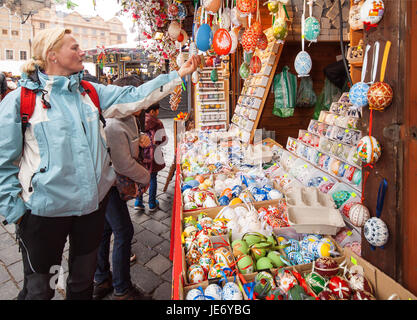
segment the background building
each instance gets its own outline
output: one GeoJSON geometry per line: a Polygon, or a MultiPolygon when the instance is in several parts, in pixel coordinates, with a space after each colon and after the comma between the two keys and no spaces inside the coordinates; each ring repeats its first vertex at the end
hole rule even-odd
{"type": "Polygon", "coordinates": [[[4,5],[0,9],[0,71],[9,71],[15,74],[20,74],[20,67],[25,61],[31,57],[31,52],[32,40],[36,33],[43,29],[59,26],[71,29],[74,35],[80,44],[81,48],[86,49],[93,48],[97,46],[109,46],[127,42],[127,33],[121,21],[116,17],[106,21],[99,16],[91,17],[84,17],[77,12],[73,12],[69,14],[57,11],[55,4],[48,7],[44,5],[40,8],[32,10],[17,6],[14,11],[12,7],[8,6],[4,5]]]}

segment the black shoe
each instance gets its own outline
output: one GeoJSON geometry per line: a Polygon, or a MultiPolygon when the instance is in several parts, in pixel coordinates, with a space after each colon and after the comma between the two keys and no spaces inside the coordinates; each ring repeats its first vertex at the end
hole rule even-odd
{"type": "Polygon", "coordinates": [[[112,300],[152,300],[152,298],[151,296],[144,293],[138,288],[134,286],[131,287],[131,288],[127,290],[124,294],[120,295],[115,293],[112,295],[112,300]]]}
{"type": "Polygon", "coordinates": [[[113,291],[112,281],[111,276],[110,278],[100,284],[94,283],[93,300],[100,300],[107,296],[107,295],[113,291]]]}

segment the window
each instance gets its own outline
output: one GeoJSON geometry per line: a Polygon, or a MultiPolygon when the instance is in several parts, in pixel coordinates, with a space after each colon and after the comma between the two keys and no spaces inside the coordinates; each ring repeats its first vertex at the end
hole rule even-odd
{"type": "Polygon", "coordinates": [[[101,30],[100,35],[104,37],[105,36],[105,32],[103,30],[102,32],[101,30]]]}
{"type": "Polygon", "coordinates": [[[45,29],[45,23],[41,22],[39,26],[41,30],[42,29],[45,29]]]}
{"type": "Polygon", "coordinates": [[[117,35],[117,40],[120,41],[121,41],[122,38],[121,35],[117,35]]]}
{"type": "Polygon", "coordinates": [[[89,47],[89,43],[88,39],[83,39],[82,42],[83,49],[88,49],[89,47]]]}
{"type": "Polygon", "coordinates": [[[6,29],[2,29],[2,33],[3,35],[7,35],[8,34],[8,30],[6,29]]]}
{"type": "Polygon", "coordinates": [[[6,60],[13,60],[13,50],[6,49],[6,60]]]}
{"type": "Polygon", "coordinates": [[[87,28],[83,28],[83,34],[87,35],[88,33],[88,29],[87,28]]]}
{"type": "Polygon", "coordinates": [[[79,27],[74,27],[74,33],[77,33],[78,35],[79,31],[79,27]]]}
{"type": "Polygon", "coordinates": [[[12,36],[18,36],[19,35],[19,31],[15,30],[12,30],[11,32],[12,36]]]}
{"type": "Polygon", "coordinates": [[[20,60],[27,60],[27,51],[20,51],[20,60]]]}
{"type": "Polygon", "coordinates": [[[96,29],[92,29],[92,35],[96,35],[96,29]]]}

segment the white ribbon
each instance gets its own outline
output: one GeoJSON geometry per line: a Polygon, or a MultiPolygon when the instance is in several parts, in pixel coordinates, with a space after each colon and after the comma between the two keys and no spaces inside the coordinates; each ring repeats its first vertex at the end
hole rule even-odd
{"type": "Polygon", "coordinates": [[[379,52],[380,45],[379,41],[376,41],[374,47],[373,57],[372,72],[372,76],[371,83],[374,83],[375,81],[378,68],[379,52]]]}
{"type": "Polygon", "coordinates": [[[371,47],[369,44],[367,44],[364,55],[363,65],[362,67],[361,82],[364,82],[365,77],[366,73],[367,66],[368,60],[368,53],[371,47]]]}

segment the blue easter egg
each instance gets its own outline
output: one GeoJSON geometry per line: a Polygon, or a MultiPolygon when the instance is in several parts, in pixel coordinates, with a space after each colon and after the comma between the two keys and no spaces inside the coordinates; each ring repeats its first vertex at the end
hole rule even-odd
{"type": "Polygon", "coordinates": [[[196,39],[196,44],[198,49],[202,51],[206,51],[209,50],[212,45],[213,38],[213,34],[212,30],[208,24],[202,24],[199,28],[197,32],[196,39]]]}
{"type": "Polygon", "coordinates": [[[221,197],[220,197],[218,201],[220,202],[218,203],[222,206],[226,206],[230,203],[230,199],[225,195],[221,197]]]}
{"type": "Polygon", "coordinates": [[[320,25],[319,21],[315,18],[314,17],[310,17],[305,20],[305,30],[304,35],[305,33],[305,39],[307,39],[309,41],[316,41],[320,33],[320,25]]]}
{"type": "Polygon", "coordinates": [[[186,189],[190,189],[193,187],[190,185],[186,184],[184,185],[183,185],[181,189],[181,193],[183,193],[186,189]]]}
{"type": "Polygon", "coordinates": [[[363,82],[358,82],[352,86],[349,92],[349,98],[351,103],[356,107],[363,107],[368,105],[368,98],[367,96],[369,88],[369,85],[363,82]]]}
{"type": "Polygon", "coordinates": [[[196,180],[190,180],[186,182],[185,183],[185,184],[191,186],[193,188],[198,187],[200,184],[200,182],[196,180]]]}
{"type": "Polygon", "coordinates": [[[239,197],[239,196],[242,191],[242,187],[238,185],[235,185],[232,189],[232,196],[235,197],[239,197]]]}
{"type": "Polygon", "coordinates": [[[310,71],[311,71],[312,65],[312,61],[310,55],[305,51],[300,51],[297,55],[295,59],[294,65],[295,69],[299,76],[308,76],[310,71]]]}

